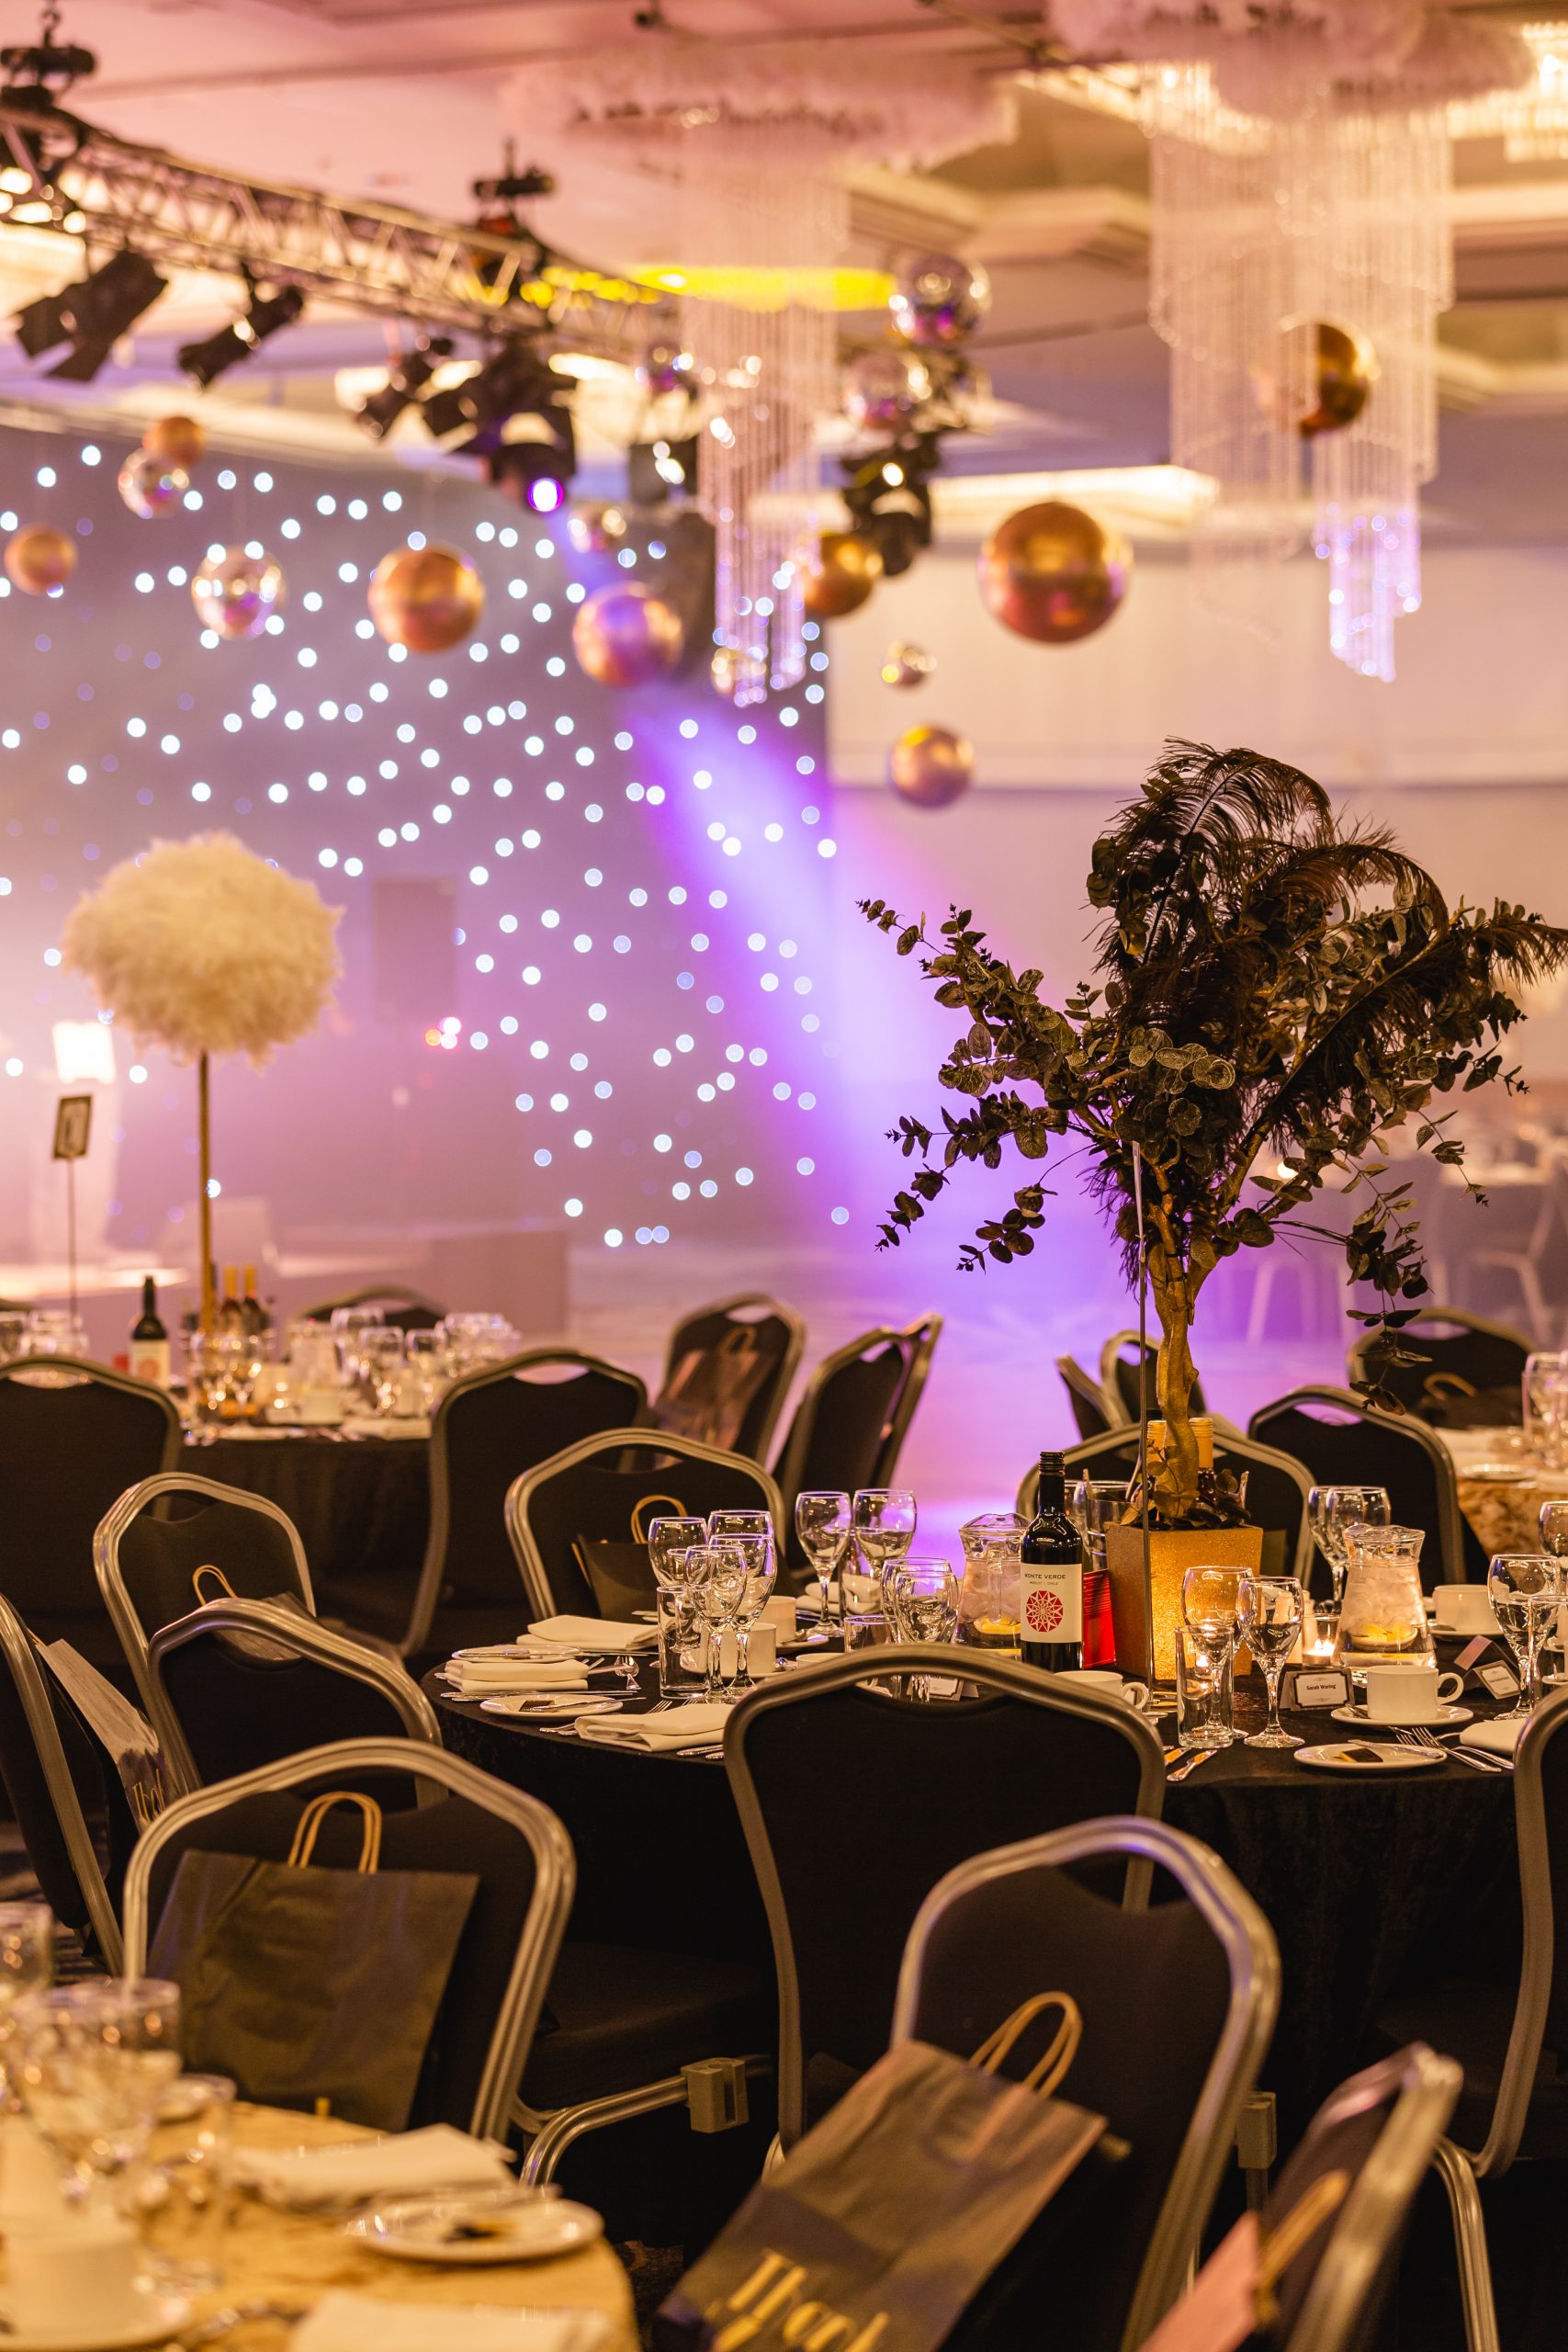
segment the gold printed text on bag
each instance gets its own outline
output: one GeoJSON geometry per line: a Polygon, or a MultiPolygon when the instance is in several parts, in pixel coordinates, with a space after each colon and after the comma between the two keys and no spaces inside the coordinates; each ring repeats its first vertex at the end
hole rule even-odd
{"type": "Polygon", "coordinates": [[[863,2323],[835,2312],[807,2292],[808,2269],[769,2248],[746,2280],[707,2314],[714,2325],[713,2352],[737,2352],[737,2347],[757,2342],[764,2335],[801,2352],[872,2352],[886,2330],[888,2314],[881,2311],[863,2323]]]}

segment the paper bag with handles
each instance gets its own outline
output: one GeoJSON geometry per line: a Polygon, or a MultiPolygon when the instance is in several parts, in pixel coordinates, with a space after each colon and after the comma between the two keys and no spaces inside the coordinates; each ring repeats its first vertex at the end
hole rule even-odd
{"type": "Polygon", "coordinates": [[[1108,2135],[1104,2119],[1054,2096],[1077,2048],[1082,2023],[1071,1996],[1052,1992],[1022,2005],[968,2062],[918,2041],[900,2044],[877,2062],[758,2187],[655,2316],[654,2352],[807,2349],[810,2352],[932,2352],[940,2345],[996,2347],[1018,2343],[1021,2306],[1039,2298],[1044,2265],[1060,2271],[1082,2218],[1104,2190],[1127,2146],[1108,2135]],[[1018,2037],[1043,2009],[1058,2009],[1061,2021],[1045,2054],[1022,2082],[1007,2081],[997,2070],[1018,2037]]]}

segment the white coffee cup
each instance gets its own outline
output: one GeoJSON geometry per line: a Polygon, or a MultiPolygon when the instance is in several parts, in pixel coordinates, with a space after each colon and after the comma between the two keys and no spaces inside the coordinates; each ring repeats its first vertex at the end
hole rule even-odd
{"type": "Polygon", "coordinates": [[[1370,1667],[1365,1671],[1366,1712],[1369,1721],[1393,1724],[1427,1724],[1439,1720],[1442,1708],[1457,1700],[1463,1689],[1463,1677],[1456,1673],[1438,1674],[1434,1668],[1370,1667]]]}
{"type": "Polygon", "coordinates": [[[750,1628],[747,1645],[747,1665],[749,1673],[754,1678],[773,1673],[778,1662],[778,1630],[765,1617],[750,1628]]]}
{"type": "Polygon", "coordinates": [[[6,2281],[3,2292],[4,2312],[13,2332],[23,2335],[72,2335],[85,2338],[125,2332],[141,2307],[135,2283],[138,2247],[135,2233],[121,2223],[87,2220],[39,2232],[11,2229],[6,2232],[6,2281]]]}
{"type": "Polygon", "coordinates": [[[774,1627],[777,1639],[781,1642],[797,1637],[798,1626],[796,1600],[794,1596],[774,1594],[765,1604],[761,1623],[774,1627]]]}
{"type": "Polygon", "coordinates": [[[1145,1710],[1151,1702],[1147,1684],[1125,1679],[1116,1670],[1105,1668],[1069,1669],[1062,1679],[1119,1699],[1136,1711],[1145,1710]]]}
{"type": "Polygon", "coordinates": [[[1495,1634],[1499,1629],[1485,1585],[1461,1582],[1438,1585],[1434,1590],[1435,1623],[1438,1629],[1462,1634],[1495,1634]]]}

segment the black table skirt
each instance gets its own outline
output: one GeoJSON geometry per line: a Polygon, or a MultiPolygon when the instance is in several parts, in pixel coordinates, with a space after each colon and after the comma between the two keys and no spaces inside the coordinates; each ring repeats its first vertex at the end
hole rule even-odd
{"type": "Polygon", "coordinates": [[[343,1439],[329,1432],[298,1432],[281,1436],[187,1443],[182,1465],[192,1473],[268,1498],[287,1512],[299,1532],[321,1613],[355,1620],[355,1586],[371,1577],[411,1600],[423,1558],[429,1526],[429,1446],[421,1439],[343,1439]]]}

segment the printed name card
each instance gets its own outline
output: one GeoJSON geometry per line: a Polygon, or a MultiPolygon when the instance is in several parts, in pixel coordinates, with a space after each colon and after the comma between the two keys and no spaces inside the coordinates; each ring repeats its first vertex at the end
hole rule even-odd
{"type": "Polygon", "coordinates": [[[1285,1707],[1304,1710],[1326,1710],[1348,1704],[1351,1697],[1349,1679],[1345,1669],[1333,1668],[1311,1669],[1302,1668],[1286,1669],[1280,1701],[1285,1707]]]}

